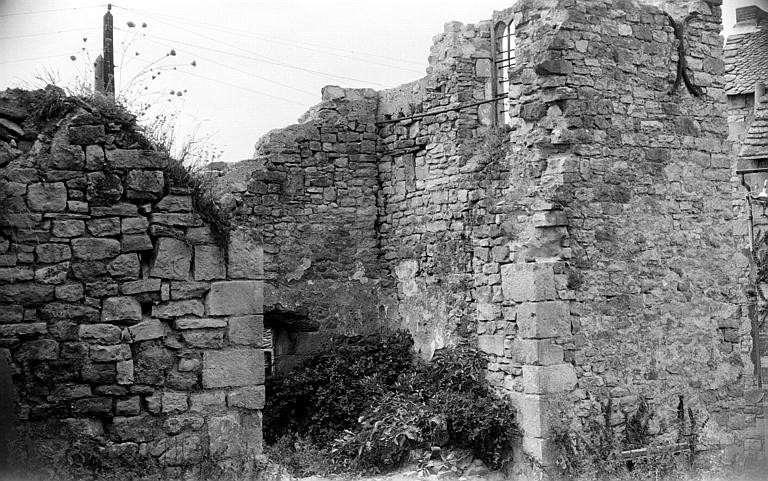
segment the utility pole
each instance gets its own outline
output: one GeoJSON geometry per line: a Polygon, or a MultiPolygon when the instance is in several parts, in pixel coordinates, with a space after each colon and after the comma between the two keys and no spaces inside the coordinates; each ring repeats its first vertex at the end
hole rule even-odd
{"type": "Polygon", "coordinates": [[[99,54],[94,63],[94,87],[95,91],[101,94],[105,94],[104,73],[104,62],[103,55],[99,54]]]}
{"type": "Polygon", "coordinates": [[[111,13],[111,2],[107,11],[103,18],[103,67],[102,80],[104,87],[104,91],[113,98],[115,94],[114,59],[113,24],[113,17],[111,13]]]}

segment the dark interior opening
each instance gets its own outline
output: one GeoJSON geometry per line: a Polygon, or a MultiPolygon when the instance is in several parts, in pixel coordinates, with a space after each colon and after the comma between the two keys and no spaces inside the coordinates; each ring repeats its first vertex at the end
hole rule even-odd
{"type": "Polygon", "coordinates": [[[284,309],[280,306],[266,310],[264,316],[265,340],[264,344],[265,372],[267,376],[280,376],[284,375],[320,350],[325,336],[319,332],[320,324],[310,319],[307,315],[284,309]]]}

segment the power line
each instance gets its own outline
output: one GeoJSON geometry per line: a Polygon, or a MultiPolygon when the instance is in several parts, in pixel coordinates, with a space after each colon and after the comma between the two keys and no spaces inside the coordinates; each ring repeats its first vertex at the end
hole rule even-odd
{"type": "MultiPolygon", "coordinates": [[[[195,27],[202,27],[236,35],[241,35],[265,39],[272,41],[281,42],[301,48],[306,48],[305,45],[284,38],[257,34],[250,31],[208,23],[196,22],[170,15],[149,12],[145,10],[122,7],[117,5],[113,4],[114,7],[139,14],[147,15],[161,21],[160,17],[166,18],[179,23],[195,27]]],[[[373,53],[363,52],[340,48],[315,44],[316,47],[328,50],[351,53],[358,56],[371,57],[375,57],[403,63],[409,63],[416,66],[423,67],[423,63],[373,53]]]]}
{"type": "Polygon", "coordinates": [[[99,5],[88,6],[82,7],[72,7],[55,9],[39,10],[35,11],[17,12],[6,14],[0,15],[0,18],[15,16],[31,15],[43,13],[58,12],[73,10],[98,8],[107,6],[107,4],[101,4],[99,5]]]}
{"type": "MultiPolygon", "coordinates": [[[[317,93],[296,88],[281,82],[276,81],[267,77],[260,76],[246,71],[206,57],[196,54],[194,60],[201,59],[206,61],[234,71],[239,72],[250,77],[257,78],[261,80],[281,86],[285,88],[309,95],[317,98],[317,93]]],[[[171,46],[157,41],[151,38],[144,38],[148,41],[164,47],[171,48],[171,46]]],[[[116,28],[117,31],[128,32],[125,30],[116,28]]]]}
{"type": "Polygon", "coordinates": [[[56,35],[64,33],[68,33],[77,31],[78,32],[88,31],[101,30],[100,28],[79,28],[75,29],[60,30],[53,32],[38,33],[34,34],[30,34],[11,36],[0,37],[0,41],[1,40],[36,37],[43,36],[56,35]]]}
{"type": "MultiPolygon", "coordinates": [[[[386,63],[371,61],[370,55],[362,54],[367,58],[363,59],[326,51],[322,48],[318,48],[263,35],[248,33],[238,34],[231,30],[219,30],[219,31],[235,35],[239,35],[265,39],[269,42],[285,45],[306,50],[353,60],[369,64],[392,68],[418,74],[424,73],[411,68],[386,63]]],[[[200,37],[234,48],[250,53],[251,52],[240,47],[213,37],[207,36],[202,34],[198,31],[193,31],[178,25],[183,24],[194,26],[192,23],[186,22],[180,20],[166,21],[150,13],[143,14],[161,23],[193,34],[200,37]]],[[[335,49],[333,50],[346,51],[341,49],[335,49]]]]}
{"type": "Polygon", "coordinates": [[[220,49],[192,44],[175,39],[164,37],[157,35],[153,35],[155,38],[172,42],[178,44],[185,45],[193,48],[197,48],[245,59],[271,64],[309,73],[326,77],[383,86],[381,83],[333,74],[297,66],[256,55],[243,55],[220,49]]]}
{"type": "Polygon", "coordinates": [[[246,91],[280,100],[285,101],[308,108],[306,104],[295,100],[277,96],[264,92],[259,91],[238,85],[221,80],[212,78],[205,76],[192,72],[185,70],[180,70],[179,73],[190,75],[196,77],[217,83],[240,89],[246,91]]]}
{"type": "Polygon", "coordinates": [[[59,57],[74,55],[70,53],[61,53],[63,54],[58,54],[46,56],[29,58],[12,60],[6,61],[0,61],[0,64],[8,64],[40,60],[59,57]]]}

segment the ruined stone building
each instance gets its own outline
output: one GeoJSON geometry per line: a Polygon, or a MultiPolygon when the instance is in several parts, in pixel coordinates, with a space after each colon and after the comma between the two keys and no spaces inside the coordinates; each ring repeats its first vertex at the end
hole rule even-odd
{"type": "Polygon", "coordinates": [[[652,431],[669,436],[679,409],[691,408],[700,418],[699,448],[730,464],[742,462],[746,453],[764,453],[761,380],[755,366],[745,237],[738,233],[745,195],[732,174],[739,146],[728,137],[728,101],[724,61],[720,1],[523,1],[477,25],[447,24],[431,49],[426,78],[385,91],[326,87],[322,101],[294,125],[272,132],[258,142],[254,159],[229,167],[220,178],[223,197],[241,224],[252,226],[263,235],[265,266],[265,324],[274,332],[275,369],[285,371],[304,355],[321,348],[324,332],[354,332],[388,325],[408,329],[425,359],[441,347],[468,339],[491,357],[488,378],[518,405],[524,451],[547,463],[547,409],[564,399],[581,416],[596,398],[611,398],[619,413],[632,413],[642,396],[657,414],[652,431]],[[688,79],[676,74],[681,61],[688,79]]]}
{"type": "MultiPolygon", "coordinates": [[[[70,406],[98,405],[100,410],[41,412],[42,417],[100,419],[114,449],[126,444],[171,466],[176,452],[215,453],[223,460],[221,436],[255,435],[262,374],[211,384],[213,371],[260,345],[260,317],[241,340],[237,318],[263,315],[274,371],[285,372],[305,356],[320,349],[330,333],[366,333],[383,327],[408,329],[424,359],[443,346],[469,341],[489,356],[487,379],[518,406],[522,452],[545,464],[552,462],[548,441],[549,421],[558,410],[586,418],[597,401],[611,399],[617,425],[646,401],[653,413],[649,433],[668,443],[690,438],[707,458],[733,465],[764,459],[766,448],[759,346],[759,306],[751,282],[744,191],[734,170],[746,129],[763,125],[745,113],[742,133],[730,134],[727,120],[755,87],[733,87],[742,80],[722,48],[720,0],[522,0],[478,24],[449,23],[433,40],[426,77],[387,91],[325,87],[322,100],[293,125],[269,133],[257,143],[254,158],[222,169],[217,186],[221,206],[231,211],[248,248],[229,248],[229,255],[263,253],[263,298],[247,312],[217,311],[220,283],[260,282],[262,271],[239,272],[231,256],[227,269],[218,271],[208,262],[218,251],[195,234],[203,225],[185,202],[159,200],[185,194],[156,190],[151,197],[131,197],[133,170],[160,172],[139,162],[143,154],[116,153],[107,136],[72,141],[88,123],[71,125],[66,154],[50,149],[53,160],[77,150],[86,160],[58,174],[57,160],[14,176],[0,172],[5,187],[34,213],[29,227],[3,230],[6,281],[0,285],[0,303],[22,306],[5,310],[1,337],[14,366],[17,388],[37,404],[61,406],[61,396],[77,400],[70,406]],[[132,218],[150,243],[130,277],[115,277],[109,267],[128,251],[119,241],[133,231],[93,231],[102,216],[132,218]],[[87,205],[92,153],[101,149],[125,190],[106,207],[87,205]],[[84,278],[75,299],[58,297],[84,259],[81,243],[105,244],[96,260],[114,280],[93,292],[84,278]],[[35,369],[48,373],[66,354],[83,363],[67,394],[41,387],[35,369]],[[153,383],[136,379],[126,388],[112,368],[130,360],[164,374],[153,383]],[[132,318],[111,320],[112,299],[135,296],[139,305],[132,318]],[[120,425],[141,417],[165,428],[123,439],[120,425]],[[86,305],[61,340],[57,321],[70,301],[86,305]],[[168,272],[191,272],[189,279],[159,270],[165,248],[186,252],[184,266],[167,265],[168,272]],[[62,282],[45,283],[36,273],[70,261],[62,282]],[[33,203],[40,188],[58,192],[55,205],[33,203]],[[101,319],[106,340],[89,337],[91,317],[101,319]],[[135,282],[159,285],[146,300],[130,287],[135,282]],[[677,429],[680,411],[695,415],[687,432],[677,429]],[[28,231],[47,238],[43,243],[16,239],[28,231]],[[71,259],[44,257],[47,249],[70,252],[71,259]],[[64,237],[56,230],[65,219],[76,230],[64,237]],[[200,263],[214,272],[204,280],[194,277],[200,263]],[[144,362],[144,344],[161,353],[144,362]],[[70,343],[91,347],[69,354],[70,343]],[[135,341],[148,328],[156,337],[135,341]],[[93,365],[106,378],[90,378],[93,365]]],[[[30,145],[15,161],[38,154],[30,145]]],[[[259,449],[240,438],[237,449],[259,449]]]]}

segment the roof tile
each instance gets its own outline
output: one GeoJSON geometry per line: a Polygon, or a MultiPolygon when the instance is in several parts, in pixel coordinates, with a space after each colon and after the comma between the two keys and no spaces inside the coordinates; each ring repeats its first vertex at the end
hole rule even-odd
{"type": "Polygon", "coordinates": [[[726,72],[730,73],[725,77],[725,94],[730,95],[736,95],[754,92],[755,81],[760,80],[768,82],[768,30],[759,30],[754,32],[728,36],[725,48],[725,54],[726,72]]]}

